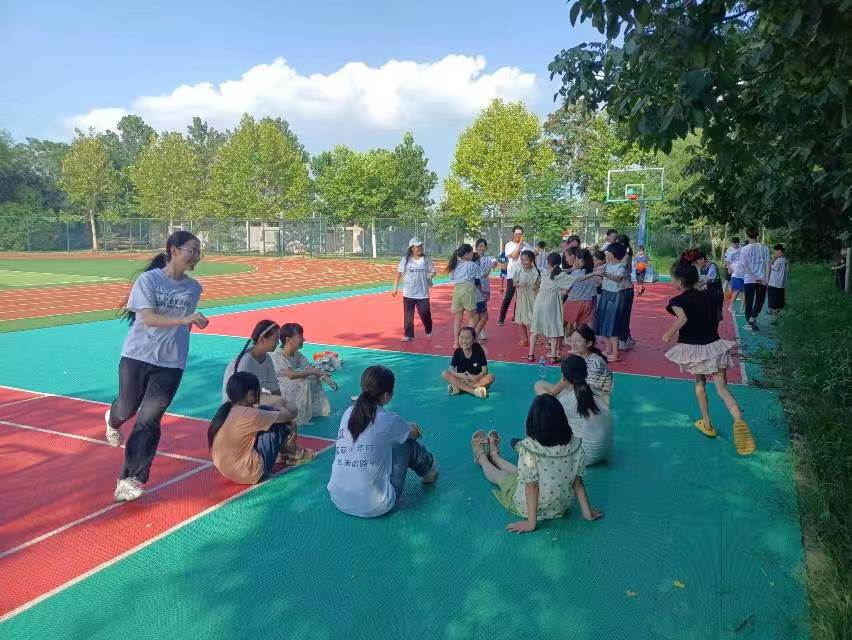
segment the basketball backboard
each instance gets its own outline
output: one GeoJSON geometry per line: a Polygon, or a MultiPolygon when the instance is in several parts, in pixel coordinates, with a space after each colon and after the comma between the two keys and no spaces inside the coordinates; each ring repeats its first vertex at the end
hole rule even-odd
{"type": "Polygon", "coordinates": [[[634,167],[622,169],[612,169],[608,171],[607,180],[606,203],[617,203],[637,201],[641,202],[660,201],[664,200],[664,169],[659,167],[634,167]]]}

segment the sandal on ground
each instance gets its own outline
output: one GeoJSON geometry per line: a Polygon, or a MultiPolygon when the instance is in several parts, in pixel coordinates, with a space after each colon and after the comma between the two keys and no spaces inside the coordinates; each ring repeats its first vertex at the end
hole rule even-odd
{"type": "Polygon", "coordinates": [[[448,384],[448,395],[450,396],[454,396],[459,394],[459,389],[454,385],[450,384],[449,386],[448,384]]]}
{"type": "Polygon", "coordinates": [[[315,460],[317,456],[316,452],[310,449],[305,448],[301,448],[301,450],[297,450],[296,454],[285,454],[284,463],[287,466],[297,466],[303,464],[309,463],[315,460]]]}
{"type": "Polygon", "coordinates": [[[707,426],[702,418],[694,422],[694,426],[706,436],[710,438],[714,438],[718,435],[715,429],[712,425],[707,426]]]}
{"type": "Polygon", "coordinates": [[[549,355],[549,360],[550,364],[559,364],[561,361],[561,357],[557,355],[558,356],[551,355],[550,357],[549,355]]]}
{"type": "Polygon", "coordinates": [[[500,454],[500,449],[499,449],[501,441],[499,434],[496,430],[490,430],[487,435],[487,439],[489,447],[489,453],[493,453],[500,454]]]}
{"type": "Polygon", "coordinates": [[[531,354],[527,356],[527,361],[531,363],[535,361],[535,359],[534,355],[531,354]]]}
{"type": "Polygon", "coordinates": [[[753,437],[745,421],[743,420],[736,420],[733,425],[733,435],[735,447],[738,454],[743,456],[750,455],[755,451],[756,447],[753,437]]]}
{"type": "Polygon", "coordinates": [[[488,452],[486,448],[486,436],[484,430],[476,430],[471,437],[471,444],[474,461],[475,464],[478,464],[478,459],[483,455],[487,456],[488,452]]]}
{"type": "Polygon", "coordinates": [[[480,398],[487,398],[488,396],[488,392],[486,387],[476,387],[473,394],[480,398]]]}
{"type": "Polygon", "coordinates": [[[528,340],[524,339],[521,339],[518,343],[519,346],[528,346],[529,344],[528,340]]]}

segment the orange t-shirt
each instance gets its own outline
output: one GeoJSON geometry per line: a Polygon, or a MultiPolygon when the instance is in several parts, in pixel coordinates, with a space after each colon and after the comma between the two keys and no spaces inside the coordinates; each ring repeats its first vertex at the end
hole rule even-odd
{"type": "Polygon", "coordinates": [[[255,407],[233,406],[227,418],[214,439],[211,454],[214,466],[228,479],[238,484],[256,484],[263,476],[263,461],[254,448],[255,440],[257,432],[267,431],[278,418],[278,412],[259,409],[255,407]]]}

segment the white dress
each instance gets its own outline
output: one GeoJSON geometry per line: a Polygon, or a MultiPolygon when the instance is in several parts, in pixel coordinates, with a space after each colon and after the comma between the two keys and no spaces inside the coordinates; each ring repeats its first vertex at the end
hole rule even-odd
{"type": "Polygon", "coordinates": [[[563,315],[563,309],[560,290],[569,288],[573,281],[567,272],[562,272],[552,280],[549,273],[542,273],[538,295],[535,299],[531,329],[531,333],[552,338],[564,336],[563,315]]]}
{"type": "Polygon", "coordinates": [[[290,407],[297,408],[296,425],[303,425],[309,423],[315,415],[324,417],[330,415],[330,403],[319,378],[313,376],[304,378],[290,379],[287,375],[287,370],[302,371],[312,365],[300,351],[289,357],[280,349],[270,354],[275,369],[282,397],[290,407]]]}

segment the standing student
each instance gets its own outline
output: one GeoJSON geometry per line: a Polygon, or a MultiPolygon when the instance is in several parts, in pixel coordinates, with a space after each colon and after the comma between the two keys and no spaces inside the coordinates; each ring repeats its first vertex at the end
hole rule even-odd
{"type": "Polygon", "coordinates": [[[776,244],[773,249],[774,251],[774,259],[771,266],[768,287],[768,313],[776,315],[782,311],[785,306],[785,290],[788,273],[788,261],[785,255],[785,250],[783,244],[776,244]]]}
{"type": "Polygon", "coordinates": [[[698,289],[705,291],[710,295],[716,305],[719,319],[721,321],[724,302],[724,296],[722,282],[718,267],[714,262],[708,260],[706,254],[702,251],[698,249],[693,249],[688,252],[699,273],[698,289]]]}
{"type": "Polygon", "coordinates": [[[616,242],[624,246],[627,251],[622,261],[625,266],[625,275],[621,282],[619,298],[618,327],[619,348],[626,351],[636,345],[630,330],[630,326],[635,295],[632,274],[633,252],[628,235],[620,234],[616,236],[616,242]]]}
{"type": "Polygon", "coordinates": [[[616,243],[618,235],[618,231],[611,228],[607,230],[604,243],[600,247],[600,251],[606,252],[609,246],[616,243]]]}
{"type": "Polygon", "coordinates": [[[590,325],[580,324],[576,328],[570,339],[574,354],[580,356],[586,361],[587,369],[587,381],[597,395],[609,408],[613,384],[613,375],[608,365],[608,360],[596,346],[596,336],[590,325]]]}
{"type": "Polygon", "coordinates": [[[532,322],[530,330],[528,361],[534,361],[534,352],[537,338],[540,334],[548,339],[550,350],[549,359],[552,364],[559,362],[559,352],[560,344],[564,336],[563,311],[560,290],[568,288],[572,282],[570,274],[563,272],[561,268],[561,256],[557,253],[551,253],[548,257],[548,272],[542,276],[538,294],[535,299],[532,322]]]}
{"type": "Polygon", "coordinates": [[[603,513],[589,504],[583,478],[585,471],[584,453],[578,438],[574,437],[562,406],[552,395],[540,395],[532,401],[526,420],[526,437],[517,444],[518,464],[514,465],[502,457],[499,448],[501,440],[498,432],[492,430],[487,437],[484,431],[476,431],[471,439],[474,462],[479,465],[488,481],[497,486],[493,493],[500,503],[512,514],[524,520],[508,524],[505,529],[519,533],[534,531],[539,521],[561,517],[567,512],[576,496],[584,520],[602,519],[603,513]]]}
{"type": "Polygon", "coordinates": [[[491,290],[490,275],[497,261],[494,257],[486,255],[488,244],[484,238],[479,238],[475,244],[475,252],[478,257],[477,263],[480,267],[480,285],[479,289],[481,296],[481,301],[477,301],[477,315],[475,328],[479,340],[483,341],[487,340],[487,334],[485,330],[489,317],[488,310],[488,305],[491,295],[491,290]]]}
{"type": "Polygon", "coordinates": [[[845,292],[845,281],[846,263],[848,256],[848,249],[844,247],[840,249],[840,250],[838,259],[832,268],[834,274],[835,284],[837,288],[840,292],[845,292]]]}
{"type": "Polygon", "coordinates": [[[447,271],[450,275],[454,286],[451,310],[454,315],[454,325],[453,329],[454,341],[453,348],[458,348],[457,337],[460,329],[463,325],[464,315],[467,311],[469,319],[475,323],[476,307],[476,284],[480,276],[480,266],[473,259],[474,252],[472,246],[464,242],[451,256],[447,265],[447,271]]]}
{"type": "Polygon", "coordinates": [[[410,341],[414,339],[414,312],[416,308],[427,337],[431,336],[433,326],[430,305],[430,291],[436,271],[431,260],[425,255],[423,242],[417,238],[411,238],[406,255],[400,260],[393,284],[392,296],[396,297],[400,279],[404,277],[403,288],[404,333],[403,341],[410,341]]]}
{"type": "Polygon", "coordinates": [[[649,260],[646,254],[644,246],[640,246],[636,256],[633,260],[633,272],[635,273],[636,281],[640,286],[640,289],[637,295],[640,296],[645,293],[645,282],[649,260]]]}
{"type": "Polygon", "coordinates": [[[533,318],[534,305],[540,286],[541,273],[534,263],[535,257],[532,251],[526,249],[521,255],[513,276],[514,285],[517,290],[517,298],[513,320],[521,328],[521,338],[519,342],[520,346],[528,346],[530,342],[530,329],[533,318]]]}
{"type": "Polygon", "coordinates": [[[746,329],[758,331],[757,319],[764,304],[767,289],[770,265],[769,249],[758,240],[758,230],[749,228],[746,233],[749,243],[740,250],[740,261],[744,275],[745,313],[747,324],[746,329]]]}
{"type": "MultiPolygon", "coordinates": [[[[626,269],[623,259],[626,253],[625,247],[618,243],[611,243],[604,252],[606,261],[602,269],[597,273],[602,279],[601,289],[596,307],[594,329],[596,334],[607,339],[605,354],[609,362],[620,362],[619,347],[619,300],[622,280],[626,277],[626,269]]],[[[586,279],[591,276],[581,276],[586,279]]]]}
{"type": "Polygon", "coordinates": [[[440,376],[448,383],[448,394],[452,396],[457,395],[462,392],[481,398],[487,398],[488,390],[496,378],[488,371],[488,365],[486,355],[482,347],[476,340],[475,330],[471,327],[463,327],[457,337],[459,347],[454,351],[450,365],[440,376]]]}
{"type": "Polygon", "coordinates": [[[557,398],[562,406],[575,437],[579,438],[584,452],[586,465],[592,465],[607,459],[613,444],[613,418],[607,404],[600,401],[587,379],[587,365],[585,360],[577,354],[564,359],[561,365],[562,379],[554,385],[541,380],[534,385],[536,395],[549,394],[557,398]]]}
{"type": "Polygon", "coordinates": [[[594,278],[580,279],[580,276],[594,274],[593,258],[588,250],[583,249],[578,252],[575,262],[576,266],[571,273],[571,280],[566,298],[563,304],[563,320],[565,327],[565,335],[570,336],[578,324],[589,324],[593,322],[594,300],[596,293],[596,283],[594,278]]]}
{"type": "Polygon", "coordinates": [[[729,289],[734,272],[734,263],[738,260],[741,247],[740,244],[740,238],[735,236],[731,238],[731,243],[725,251],[723,259],[725,266],[725,280],[727,281],[729,289]]]}
{"type": "Polygon", "coordinates": [[[226,386],[227,399],[218,410],[211,421],[208,430],[208,442],[214,467],[226,478],[238,484],[255,484],[270,475],[276,462],[285,462],[281,456],[290,433],[287,423],[293,418],[288,409],[273,410],[257,406],[260,398],[260,383],[255,375],[247,372],[239,372],[231,376],[226,386]]]}
{"type": "Polygon", "coordinates": [[[424,483],[434,483],[438,475],[438,466],[433,455],[419,441],[423,433],[418,425],[406,421],[397,414],[383,408],[392,400],[395,383],[393,371],[381,366],[370,366],[361,375],[361,392],[354,405],[346,410],[341,419],[330,479],[327,488],[333,504],[342,512],[364,518],[381,516],[394,508],[403,492],[407,470],[412,469],[424,483]]]}
{"type": "Polygon", "coordinates": [[[698,273],[691,261],[682,257],[671,269],[673,284],[681,293],[670,300],[666,310],[677,319],[661,338],[667,344],[677,335],[677,344],[665,353],[666,358],[679,365],[681,371],[694,376],[696,397],[702,417],[694,423],[696,428],[711,439],[717,435],[709,413],[706,385],[708,376],[712,378],[718,394],[725,404],[734,421],[732,428],[736,450],[741,455],[750,455],[755,449],[755,443],[736,400],[727,385],[726,372],[733,364],[730,353],[735,344],[720,338],[718,332],[719,323],[716,304],[708,294],[695,288],[698,281],[698,273]]]}
{"type": "Polygon", "coordinates": [[[547,266],[547,260],[548,252],[546,248],[546,243],[543,241],[539,241],[535,250],[535,263],[537,268],[541,271],[546,270],[547,266]]]}
{"type": "Polygon", "coordinates": [[[124,342],[118,373],[119,385],[118,395],[105,415],[107,443],[118,448],[122,441],[121,426],[135,414],[136,420],[125,449],[125,459],[114,493],[115,501],[131,501],[143,495],[161,434],[161,420],[178,389],[187,360],[191,325],[204,329],[208,323],[206,317],[195,311],[202,292],[201,284],[187,275],[201,259],[201,244],[194,235],[183,230],[169,235],[164,252],[157,254],[134,282],[122,316],[130,322],[130,328],[124,342]]]}
{"type": "Polygon", "coordinates": [[[519,224],[512,228],[513,237],[511,241],[507,242],[504,249],[504,253],[507,258],[507,267],[506,290],[502,303],[498,319],[498,326],[503,326],[507,312],[515,293],[515,290],[512,279],[515,266],[522,252],[527,250],[532,251],[533,247],[524,241],[524,230],[519,224]]]}

